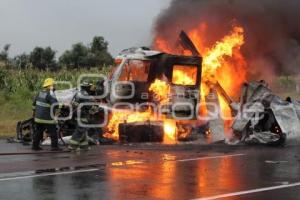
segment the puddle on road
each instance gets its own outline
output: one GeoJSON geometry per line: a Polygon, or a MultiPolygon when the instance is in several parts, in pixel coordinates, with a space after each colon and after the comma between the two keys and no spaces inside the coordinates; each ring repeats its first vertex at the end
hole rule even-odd
{"type": "MultiPolygon", "coordinates": [[[[117,167],[126,166],[142,164],[146,163],[146,161],[144,160],[128,160],[124,161],[120,161],[111,163],[110,166],[117,167]]],[[[169,154],[163,154],[161,159],[164,161],[176,161],[176,159],[177,157],[173,155],[169,154]]]]}
{"type": "Polygon", "coordinates": [[[96,164],[98,165],[93,165],[77,166],[68,167],[54,168],[38,170],[35,171],[35,174],[52,173],[64,172],[71,171],[87,170],[92,169],[99,168],[99,170],[104,167],[106,167],[106,165],[104,164],[96,164]]]}
{"type": "Polygon", "coordinates": [[[163,154],[162,160],[165,161],[175,161],[177,157],[173,155],[169,154],[163,154]]]}
{"type": "Polygon", "coordinates": [[[266,160],[265,163],[270,164],[279,164],[288,163],[288,161],[280,161],[270,160],[266,160]]]}
{"type": "Polygon", "coordinates": [[[0,175],[0,179],[4,179],[18,177],[23,177],[39,175],[46,174],[50,175],[52,174],[66,172],[74,172],[78,171],[94,169],[98,169],[100,170],[105,168],[106,166],[106,164],[97,164],[95,165],[76,166],[68,167],[54,168],[42,169],[33,171],[19,172],[8,173],[4,173],[0,175]]]}
{"type": "Polygon", "coordinates": [[[146,162],[142,160],[126,160],[128,161],[115,162],[111,163],[111,167],[112,166],[116,167],[125,166],[131,165],[142,164],[146,162]]]}
{"type": "Polygon", "coordinates": [[[18,177],[24,177],[38,175],[43,175],[43,174],[47,175],[56,174],[54,173],[72,172],[88,170],[93,169],[97,169],[101,170],[109,166],[117,167],[134,165],[146,163],[142,160],[125,160],[127,161],[115,162],[107,164],[98,164],[79,166],[73,166],[67,167],[53,168],[43,169],[32,171],[21,172],[5,173],[0,175],[0,179],[4,179],[18,177]]]}

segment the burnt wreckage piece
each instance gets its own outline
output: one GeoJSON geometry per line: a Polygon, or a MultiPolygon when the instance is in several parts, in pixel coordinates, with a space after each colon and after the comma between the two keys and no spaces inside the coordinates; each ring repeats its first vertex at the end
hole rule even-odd
{"type": "Polygon", "coordinates": [[[120,141],[121,143],[125,143],[150,142],[163,142],[164,135],[163,124],[162,122],[152,122],[148,121],[149,122],[124,123],[120,124],[119,125],[119,131],[120,141]]]}
{"type": "Polygon", "coordinates": [[[287,140],[291,140],[300,139],[300,126],[299,119],[300,119],[298,103],[294,103],[282,100],[281,98],[273,94],[264,82],[255,83],[245,84],[243,85],[240,103],[237,112],[238,113],[233,123],[232,127],[236,136],[243,142],[250,144],[282,145],[287,140]]]}

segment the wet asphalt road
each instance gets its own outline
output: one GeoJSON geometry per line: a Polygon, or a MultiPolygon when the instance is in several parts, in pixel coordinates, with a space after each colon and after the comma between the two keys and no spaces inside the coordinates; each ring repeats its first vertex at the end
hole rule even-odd
{"type": "MultiPolygon", "coordinates": [[[[232,200],[241,199],[245,200],[252,199],[264,199],[281,200],[300,199],[300,145],[294,145],[281,148],[251,146],[242,146],[234,147],[221,144],[208,146],[191,144],[167,146],[155,144],[136,145],[124,146],[119,145],[95,147],[89,152],[52,154],[0,156],[0,199],[34,199],[38,200],[45,199],[164,199],[224,199],[232,200]]],[[[19,152],[23,151],[30,152],[29,148],[16,144],[6,144],[2,141],[0,145],[0,153],[7,152],[19,152]]]]}

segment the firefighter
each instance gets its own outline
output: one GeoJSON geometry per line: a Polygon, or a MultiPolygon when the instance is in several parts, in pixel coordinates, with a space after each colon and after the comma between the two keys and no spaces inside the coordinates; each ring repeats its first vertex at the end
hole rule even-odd
{"type": "Polygon", "coordinates": [[[72,150],[89,150],[88,134],[89,128],[85,127],[82,125],[83,124],[88,125],[89,123],[89,117],[92,106],[81,106],[80,105],[81,103],[85,103],[94,102],[93,98],[92,98],[94,90],[94,86],[90,83],[84,82],[80,87],[80,89],[75,96],[73,100],[73,105],[75,112],[73,118],[73,119],[76,124],[76,128],[74,133],[69,143],[69,149],[72,150]],[[78,112],[77,112],[80,106],[80,108],[80,116],[77,116],[78,112]],[[78,123],[81,122],[82,124],[78,123]]]}
{"type": "Polygon", "coordinates": [[[54,79],[50,78],[46,78],[43,84],[43,90],[39,92],[35,99],[33,103],[33,113],[35,125],[35,132],[33,138],[33,140],[32,149],[36,151],[42,150],[41,146],[40,148],[40,143],[43,138],[43,134],[45,131],[50,135],[51,139],[51,150],[54,151],[58,151],[62,150],[58,147],[58,136],[57,132],[56,121],[53,117],[55,109],[52,107],[59,103],[58,102],[54,93],[55,89],[54,83],[55,85],[55,83],[54,79]]]}

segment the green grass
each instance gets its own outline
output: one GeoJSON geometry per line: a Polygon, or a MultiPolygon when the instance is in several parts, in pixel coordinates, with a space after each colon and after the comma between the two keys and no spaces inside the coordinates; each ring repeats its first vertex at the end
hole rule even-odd
{"type": "Polygon", "coordinates": [[[76,86],[77,80],[80,75],[85,73],[94,74],[106,74],[109,70],[108,68],[104,68],[100,69],[95,68],[88,70],[68,70],[64,69],[57,72],[44,71],[40,71],[32,69],[24,70],[16,70],[0,68],[0,138],[10,137],[15,136],[16,125],[18,121],[29,119],[32,115],[32,99],[41,88],[42,83],[44,79],[48,77],[52,77],[60,81],[71,81],[74,87],[76,86]]]}

